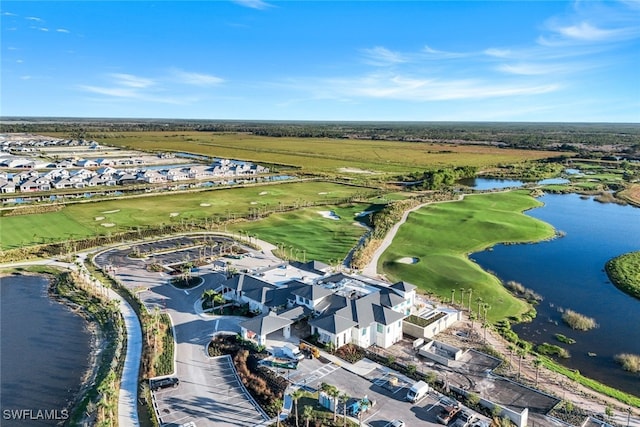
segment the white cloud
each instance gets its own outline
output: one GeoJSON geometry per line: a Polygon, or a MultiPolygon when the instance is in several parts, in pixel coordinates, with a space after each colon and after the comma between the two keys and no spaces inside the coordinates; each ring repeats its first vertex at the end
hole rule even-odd
{"type": "Polygon", "coordinates": [[[224,82],[224,79],[212,75],[200,73],[181,71],[183,70],[174,70],[173,73],[179,83],[200,86],[213,86],[218,85],[224,82]]]}
{"type": "Polygon", "coordinates": [[[45,32],[49,32],[49,29],[45,27],[41,27],[40,29],[39,27],[39,30],[45,32]]]}
{"type": "Polygon", "coordinates": [[[598,28],[587,22],[578,23],[580,24],[557,28],[556,31],[566,37],[573,39],[591,41],[601,41],[619,37],[623,30],[607,30],[598,28]]]}
{"type": "Polygon", "coordinates": [[[155,85],[155,81],[151,79],[137,76],[131,74],[119,73],[114,73],[109,75],[114,79],[116,84],[120,86],[128,87],[133,88],[146,88],[155,85]]]}
{"type": "Polygon", "coordinates": [[[576,70],[583,70],[589,67],[584,64],[577,64],[573,65],[567,64],[557,64],[531,63],[523,62],[525,63],[507,64],[500,64],[496,69],[501,72],[509,74],[528,76],[541,75],[556,74],[572,72],[576,70]]]}
{"type": "Polygon", "coordinates": [[[483,51],[484,54],[493,57],[502,58],[509,57],[512,53],[513,52],[509,49],[489,48],[483,51]]]}
{"type": "Polygon", "coordinates": [[[63,33],[70,33],[70,31],[66,29],[62,28],[58,28],[57,30],[56,28],[56,32],[63,33]]]}
{"type": "Polygon", "coordinates": [[[2,12],[2,15],[5,16],[18,16],[17,14],[5,11],[6,12],[2,12]]]}
{"type": "Polygon", "coordinates": [[[307,90],[315,94],[317,98],[343,99],[347,98],[373,98],[419,102],[474,99],[485,99],[489,98],[544,94],[560,89],[560,85],[551,83],[543,84],[534,84],[519,82],[494,82],[483,79],[463,79],[425,78],[393,74],[370,74],[362,77],[326,79],[301,85],[298,89],[307,90]]]}
{"type": "Polygon", "coordinates": [[[446,51],[434,49],[427,45],[426,44],[422,50],[422,53],[427,54],[427,59],[434,59],[432,58],[440,59],[457,58],[466,57],[470,55],[469,53],[453,52],[446,51]]]}
{"type": "Polygon", "coordinates": [[[396,64],[407,62],[408,58],[404,55],[400,53],[392,51],[384,47],[380,46],[377,46],[373,48],[363,49],[363,52],[367,58],[367,62],[372,65],[381,66],[391,65],[396,64]]]}
{"type": "Polygon", "coordinates": [[[30,17],[26,17],[25,19],[36,22],[43,22],[43,20],[41,18],[32,16],[28,16],[30,17]]]}
{"type": "Polygon", "coordinates": [[[263,10],[274,6],[262,0],[233,0],[233,2],[241,6],[250,8],[254,9],[263,10]]]}

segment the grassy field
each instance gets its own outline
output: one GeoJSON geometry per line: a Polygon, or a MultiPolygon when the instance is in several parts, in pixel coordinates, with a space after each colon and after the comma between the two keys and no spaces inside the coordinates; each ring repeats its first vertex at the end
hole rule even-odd
{"type": "MultiPolygon", "coordinates": [[[[424,291],[432,292],[447,300],[451,298],[451,289],[456,291],[456,301],[460,299],[460,288],[472,289],[472,302],[479,296],[491,306],[486,317],[492,321],[523,313],[527,310],[527,305],[506,291],[497,278],[484,271],[476,264],[469,260],[467,254],[479,251],[501,242],[530,242],[552,237],[555,232],[550,225],[525,215],[523,211],[541,204],[524,192],[508,192],[468,196],[463,201],[433,204],[412,213],[405,224],[401,226],[392,244],[379,260],[378,271],[383,271],[391,280],[405,280],[414,284],[424,291]],[[420,260],[414,264],[405,264],[397,261],[405,257],[415,257],[420,260]]],[[[468,303],[468,290],[465,297],[468,303]]],[[[473,303],[472,308],[478,304],[473,303]]]]}
{"type": "Polygon", "coordinates": [[[258,209],[277,209],[282,206],[320,202],[343,198],[368,191],[362,188],[322,182],[305,182],[187,193],[158,195],[151,197],[141,197],[70,205],[57,212],[6,217],[0,217],[1,249],[8,249],[42,243],[74,239],[100,234],[110,233],[131,227],[143,227],[149,225],[158,225],[204,218],[224,218],[248,214],[258,209]]]}
{"type": "Polygon", "coordinates": [[[628,294],[640,299],[640,251],[623,254],[606,262],[606,271],[609,277],[616,287],[628,294]]]}
{"type": "Polygon", "coordinates": [[[355,215],[365,210],[370,205],[364,204],[353,204],[346,206],[328,206],[307,208],[292,212],[273,214],[266,219],[235,224],[228,229],[248,233],[278,246],[284,245],[286,255],[301,261],[317,260],[333,265],[343,260],[349,251],[366,231],[364,227],[354,224],[355,215]],[[337,220],[325,218],[320,213],[324,211],[332,211],[341,219],[337,220]]]}
{"type": "Polygon", "coordinates": [[[279,138],[233,133],[191,132],[125,132],[96,138],[100,143],[143,150],[187,152],[197,154],[301,167],[303,171],[348,174],[361,177],[365,175],[391,173],[396,174],[448,166],[475,166],[483,168],[504,163],[512,163],[558,156],[559,152],[503,149],[491,146],[473,145],[362,140],[305,138],[279,138]]]}

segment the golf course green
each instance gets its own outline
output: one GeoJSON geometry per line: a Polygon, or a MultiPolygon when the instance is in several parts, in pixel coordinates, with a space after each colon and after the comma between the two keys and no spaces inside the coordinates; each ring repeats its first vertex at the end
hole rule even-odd
{"type": "Polygon", "coordinates": [[[302,261],[317,260],[333,265],[341,262],[366,231],[365,227],[355,224],[355,215],[363,211],[370,204],[351,204],[344,206],[327,206],[307,208],[291,212],[273,214],[262,220],[238,223],[228,228],[233,231],[239,231],[269,242],[281,248],[282,256],[302,261]],[[328,215],[331,211],[335,215],[328,215]]]}
{"type": "Polygon", "coordinates": [[[468,258],[468,254],[480,251],[499,243],[519,243],[540,241],[554,237],[554,228],[548,224],[525,215],[524,211],[541,205],[541,203],[523,191],[516,191],[467,196],[461,201],[430,204],[410,214],[406,222],[399,229],[392,243],[379,259],[378,272],[383,273],[392,281],[403,280],[415,284],[424,292],[432,293],[449,302],[454,291],[454,301],[459,303],[464,289],[464,305],[469,307],[469,290],[471,290],[471,308],[477,311],[477,298],[482,298],[482,302],[488,304],[487,321],[493,321],[511,316],[518,316],[529,310],[528,304],[514,297],[503,287],[498,278],[483,270],[468,258]]]}

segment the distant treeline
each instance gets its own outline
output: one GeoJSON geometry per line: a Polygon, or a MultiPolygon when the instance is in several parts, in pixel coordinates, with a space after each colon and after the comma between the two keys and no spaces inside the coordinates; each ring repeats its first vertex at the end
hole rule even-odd
{"type": "Polygon", "coordinates": [[[313,122],[183,120],[149,119],[84,119],[62,118],[2,118],[0,128],[1,132],[24,132],[37,133],[58,132],[67,133],[71,137],[88,137],[106,133],[140,131],[170,131],[241,132],[273,137],[330,138],[397,140],[401,141],[477,143],[508,147],[530,149],[549,149],[580,152],[589,151],[599,148],[603,151],[632,155],[640,155],[640,124],[572,123],[517,123],[465,122],[313,122]]]}

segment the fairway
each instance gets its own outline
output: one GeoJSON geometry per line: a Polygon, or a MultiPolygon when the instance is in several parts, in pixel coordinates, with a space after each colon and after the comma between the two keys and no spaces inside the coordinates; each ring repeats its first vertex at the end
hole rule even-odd
{"type": "Polygon", "coordinates": [[[353,204],[345,206],[326,206],[302,209],[294,212],[274,214],[265,219],[241,223],[229,228],[249,234],[283,248],[286,255],[302,261],[316,260],[335,265],[342,261],[351,249],[357,244],[358,240],[366,231],[364,227],[355,223],[355,215],[366,209],[369,204],[353,204]],[[338,219],[330,219],[322,214],[327,211],[333,211],[338,219]]]}
{"type": "MultiPolygon", "coordinates": [[[[390,247],[384,252],[379,261],[378,270],[388,276],[390,280],[403,280],[416,284],[421,290],[434,293],[446,301],[451,299],[451,290],[455,290],[456,301],[460,301],[460,288],[464,288],[467,295],[468,289],[472,289],[472,303],[478,296],[491,306],[486,317],[493,321],[527,311],[527,305],[507,292],[497,278],[484,271],[469,259],[467,255],[503,242],[532,242],[553,237],[555,232],[550,225],[523,214],[525,210],[540,206],[539,202],[524,192],[506,192],[467,196],[462,201],[432,204],[410,214],[406,223],[401,226],[390,247]],[[406,257],[414,257],[420,260],[412,265],[397,261],[406,257]]],[[[468,305],[468,295],[464,303],[468,305]]]]}
{"type": "Polygon", "coordinates": [[[508,149],[491,146],[466,144],[363,140],[318,138],[268,137],[239,133],[190,132],[122,132],[113,137],[97,138],[101,143],[148,151],[163,151],[186,152],[214,157],[221,157],[251,161],[296,166],[307,172],[328,172],[360,178],[382,174],[404,174],[408,172],[452,166],[474,166],[483,168],[505,163],[512,163],[559,156],[560,152],[508,149]]]}
{"type": "Polygon", "coordinates": [[[69,205],[60,211],[40,214],[0,217],[1,245],[3,250],[36,244],[53,242],[121,231],[131,228],[176,223],[198,219],[208,218],[215,221],[242,216],[259,211],[274,210],[290,206],[303,206],[313,203],[329,203],[358,194],[371,193],[370,189],[323,182],[313,182],[291,183],[197,192],[168,194],[69,205]]]}

